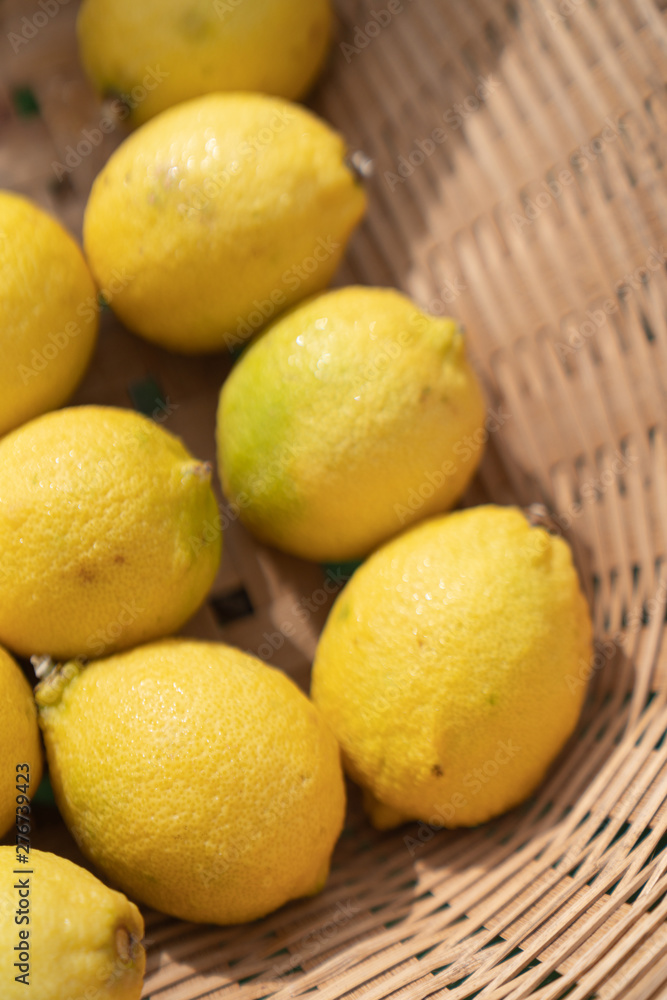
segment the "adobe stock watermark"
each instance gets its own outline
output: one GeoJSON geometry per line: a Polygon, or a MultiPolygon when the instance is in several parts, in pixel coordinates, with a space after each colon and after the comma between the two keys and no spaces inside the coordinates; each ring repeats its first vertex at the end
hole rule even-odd
{"type": "Polygon", "coordinates": [[[59,182],[65,175],[73,172],[93,150],[101,144],[105,135],[114,132],[120,123],[129,117],[134,109],[135,110],[170,74],[157,67],[148,67],[141,84],[136,85],[129,93],[117,94],[112,103],[113,113],[102,117],[96,127],[82,129],[81,134],[82,138],[75,145],[69,144],[65,147],[64,162],[53,160],[50,166],[59,182]]]}
{"type": "MultiPolygon", "coordinates": [[[[234,839],[229,839],[215,851],[209,844],[209,850],[202,851],[202,859],[197,858],[198,864],[197,880],[207,888],[216,883],[221,884],[230,871],[238,876],[240,868],[247,867],[248,862],[247,858],[248,852],[252,853],[256,839],[258,822],[261,826],[261,816],[246,817],[242,815],[237,818],[234,839]]],[[[290,815],[296,804],[303,805],[305,787],[301,774],[297,777],[292,773],[289,786],[285,782],[281,785],[276,804],[285,816],[290,815]]],[[[166,736],[165,749],[172,745],[174,734],[170,729],[152,734],[154,742],[157,736],[166,736]]],[[[180,733],[176,732],[176,738],[180,738],[180,733]]]]}
{"type": "Polygon", "coordinates": [[[571,502],[566,509],[556,513],[551,513],[551,518],[563,532],[569,530],[576,519],[582,516],[586,507],[599,502],[612,485],[617,481],[619,477],[626,473],[633,463],[638,462],[638,455],[630,453],[626,454],[616,449],[610,462],[601,472],[585,481],[579,488],[580,500],[571,502]]]}
{"type": "MultiPolygon", "coordinates": [[[[327,568],[321,588],[317,588],[307,597],[302,597],[292,605],[291,612],[295,619],[302,624],[307,623],[313,615],[335,596],[346,585],[348,577],[338,569],[327,568]]],[[[287,639],[291,639],[298,633],[295,625],[290,621],[284,621],[277,629],[271,632],[265,631],[262,637],[264,641],[257,649],[255,654],[265,661],[270,660],[276,651],[281,649],[287,639]]],[[[252,650],[245,651],[252,654],[252,650]]]]}
{"type": "MultiPolygon", "coordinates": [[[[46,684],[46,691],[48,695],[48,704],[54,704],[59,701],[67,686],[80,672],[85,663],[83,656],[65,663],[54,664],[50,656],[36,655],[31,657],[31,662],[39,679],[46,684]]],[[[71,834],[75,835],[74,829],[70,829],[71,834]]]]}
{"type": "Polygon", "coordinates": [[[442,114],[442,119],[447,127],[443,128],[439,126],[433,129],[428,136],[415,140],[412,149],[406,154],[398,156],[394,170],[385,170],[383,177],[392,193],[399,184],[404,184],[425,161],[442,145],[448,140],[450,132],[454,132],[461,128],[467,119],[481,109],[491,95],[500,88],[501,82],[490,75],[486,77],[479,76],[477,86],[472,94],[467,95],[461,102],[455,103],[442,114]]]}
{"type": "Polygon", "coordinates": [[[355,916],[361,912],[361,907],[348,898],[345,902],[338,901],[324,923],[315,930],[308,932],[299,942],[295,951],[274,965],[271,970],[274,975],[281,976],[291,972],[302,965],[306,961],[330,947],[332,942],[342,927],[350,922],[355,916]]]}
{"type": "Polygon", "coordinates": [[[206,178],[201,185],[189,188],[187,192],[187,199],[178,204],[178,211],[189,218],[196,218],[242,170],[244,166],[272,142],[276,136],[281,134],[294,119],[295,115],[286,109],[282,109],[274,114],[269,122],[254,135],[246,139],[240,141],[233,160],[224,167],[206,178]]]}
{"type": "Polygon", "coordinates": [[[427,313],[436,316],[444,316],[448,314],[448,307],[459,298],[459,296],[468,290],[468,286],[460,274],[450,278],[448,278],[438,287],[436,296],[429,300],[425,307],[427,313]]]}
{"type": "Polygon", "coordinates": [[[275,287],[265,299],[253,299],[251,311],[244,317],[238,316],[235,331],[227,331],[223,336],[225,346],[230,350],[243,345],[272,318],[284,310],[292,299],[284,289],[292,293],[296,292],[318,269],[340,250],[341,244],[330,235],[323,237],[318,237],[310,254],[301,261],[286,269],[281,276],[281,287],[275,287]]]}
{"type": "Polygon", "coordinates": [[[72,998],[74,1000],[102,1000],[109,995],[109,991],[115,991],[115,984],[119,982],[126,977],[128,972],[134,969],[139,944],[138,940],[130,938],[126,957],[117,956],[110,971],[101,967],[96,970],[95,977],[101,985],[97,988],[90,986],[81,997],[72,998]]]}
{"type": "MultiPolygon", "coordinates": [[[[404,503],[395,503],[393,508],[401,527],[411,520],[434,495],[436,491],[441,490],[447,480],[458,473],[460,467],[452,458],[445,458],[439,468],[425,472],[423,481],[417,488],[411,487],[408,491],[404,503]]],[[[472,434],[466,435],[456,442],[452,453],[465,465],[475,456],[486,443],[491,435],[498,432],[512,416],[510,412],[504,412],[502,405],[488,411],[483,425],[472,434]]]]}
{"type": "MultiPolygon", "coordinates": [[[[628,634],[638,631],[643,625],[645,613],[653,614],[661,608],[667,595],[667,581],[663,581],[653,597],[639,610],[635,609],[627,617],[626,628],[603,640],[595,640],[591,660],[580,659],[576,673],[566,675],[565,682],[571,693],[586,685],[593,674],[601,670],[623,645],[628,634]]],[[[597,503],[607,491],[638,459],[638,455],[622,452],[616,449],[610,462],[600,473],[590,478],[579,487],[580,501],[573,502],[558,513],[548,512],[548,520],[554,524],[554,532],[569,530],[576,519],[582,516],[586,506],[597,503]]],[[[537,553],[543,553],[551,543],[550,538],[552,531],[532,531],[529,536],[531,548],[537,553]]]]}
{"type": "Polygon", "coordinates": [[[474,767],[467,771],[461,780],[461,789],[454,791],[446,802],[437,804],[427,823],[420,821],[417,836],[404,836],[403,841],[411,857],[415,856],[416,852],[434,837],[436,833],[453,822],[458,812],[467,807],[472,799],[476,797],[488,783],[496,777],[502,768],[521,752],[521,747],[511,739],[497,741],[495,753],[479,767],[474,767]]]}
{"type": "MultiPolygon", "coordinates": [[[[655,966],[660,957],[664,958],[664,939],[661,935],[657,940],[648,939],[640,949],[633,946],[623,959],[617,959],[614,964],[617,965],[621,962],[630,963],[634,958],[634,963],[630,968],[625,970],[618,979],[618,973],[614,973],[610,982],[612,982],[617,996],[626,995],[625,990],[638,979],[644,976],[647,970],[655,966]]],[[[636,916],[632,915],[630,919],[635,923],[633,928],[636,932],[636,916]]],[[[637,790],[642,793],[646,790],[640,786],[637,790]]],[[[625,940],[626,931],[621,941],[625,940]]],[[[611,953],[607,952],[607,959],[611,953]]],[[[659,859],[655,857],[656,864],[659,859]]],[[[655,853],[653,851],[652,860],[655,853]]]]}
{"type": "Polygon", "coordinates": [[[20,32],[9,32],[6,37],[14,53],[17,54],[23,46],[28,45],[51,20],[57,16],[61,8],[69,4],[71,0],[38,0],[39,9],[31,17],[23,16],[20,22],[21,27],[20,32]]]}
{"type": "Polygon", "coordinates": [[[239,519],[242,510],[250,505],[252,499],[246,492],[241,492],[235,502],[223,504],[222,508],[218,507],[218,512],[214,521],[205,520],[201,534],[197,536],[191,536],[189,540],[190,546],[196,556],[203,548],[217,540],[220,535],[234,522],[239,519]]]}
{"type": "MultiPolygon", "coordinates": [[[[31,365],[19,364],[17,370],[23,385],[27,385],[30,380],[39,376],[46,371],[49,365],[68,345],[68,344],[82,334],[82,326],[75,320],[69,320],[61,330],[49,331],[48,342],[41,349],[31,348],[31,365]]],[[[76,316],[85,323],[90,323],[103,308],[100,298],[105,302],[110,304],[115,296],[123,290],[134,280],[134,276],[129,274],[124,270],[113,269],[109,283],[99,293],[98,297],[90,296],[77,305],[76,316]]]]}
{"type": "Polygon", "coordinates": [[[417,311],[411,315],[405,328],[398,331],[393,337],[380,340],[371,358],[365,361],[354,379],[355,387],[361,388],[379,378],[389,369],[391,362],[400,359],[405,349],[413,345],[417,337],[428,333],[432,323],[432,315],[443,315],[446,311],[444,307],[445,296],[451,296],[452,301],[468,286],[455,287],[450,281],[439,289],[443,298],[431,300],[428,307],[432,312],[430,316],[417,311]]]}
{"type": "Polygon", "coordinates": [[[654,596],[646,601],[641,607],[635,608],[629,612],[624,629],[616,631],[613,635],[603,639],[595,639],[593,646],[593,652],[591,658],[587,660],[580,658],[575,675],[567,674],[565,681],[569,691],[573,693],[587,685],[591,677],[602,670],[613,658],[619,650],[623,650],[629,635],[635,634],[644,626],[646,617],[651,618],[658,612],[662,613],[667,597],[667,580],[663,580],[658,587],[654,596]]]}
{"type": "Polygon", "coordinates": [[[128,628],[147,610],[138,606],[135,602],[131,604],[122,600],[117,617],[103,628],[98,629],[87,638],[86,645],[89,656],[94,658],[102,656],[124,632],[128,628]]]}
{"type": "MultiPolygon", "coordinates": [[[[396,17],[403,13],[405,7],[402,0],[388,0],[386,7],[379,10],[374,10],[369,13],[369,20],[363,25],[355,25],[353,40],[353,44],[346,42],[341,42],[339,47],[349,65],[355,55],[358,55],[366,49],[376,37],[380,35],[383,29],[389,26],[396,17]]],[[[409,4],[414,0],[404,0],[409,4]]]]}
{"type": "MultiPolygon", "coordinates": [[[[114,483],[118,475],[118,468],[127,461],[127,450],[134,451],[137,446],[137,432],[133,430],[118,436],[115,448],[111,449],[108,458],[102,459],[91,466],[81,465],[75,467],[77,479],[75,484],[61,485],[61,491],[68,493],[74,498],[80,498],[91,493],[97,495],[114,483]]],[[[144,423],[143,433],[147,439],[158,433],[159,425],[164,422],[179,408],[180,404],[172,403],[168,398],[164,401],[157,401],[150,419],[144,423]]]]}
{"type": "MultiPolygon", "coordinates": [[[[552,180],[541,180],[542,190],[532,199],[524,200],[524,212],[513,212],[510,219],[519,233],[534,223],[539,216],[562,196],[565,189],[574,183],[575,175],[571,169],[563,168],[552,180]]],[[[607,145],[618,140],[622,130],[620,123],[608,116],[605,120],[603,130],[590,143],[581,145],[570,155],[569,162],[573,169],[582,172],[588,169],[589,164],[595,161],[607,145]]]]}
{"type": "Polygon", "coordinates": [[[355,384],[357,388],[361,388],[381,377],[389,368],[392,362],[401,357],[405,349],[413,345],[416,337],[428,330],[430,323],[429,317],[417,312],[411,315],[406,328],[401,330],[391,339],[387,338],[381,342],[371,358],[365,362],[363,368],[360,368],[355,378],[355,384]]]}
{"type": "Polygon", "coordinates": [[[564,22],[586,4],[587,0],[560,0],[558,6],[558,10],[545,10],[544,12],[547,20],[552,28],[559,24],[564,22]]]}
{"type": "Polygon", "coordinates": [[[264,464],[261,475],[251,475],[247,482],[247,490],[239,492],[233,502],[225,503],[221,509],[219,508],[214,521],[205,521],[201,533],[190,537],[189,542],[192,551],[195,556],[206,546],[217,540],[223,531],[240,518],[243,510],[249,508],[257,497],[261,497],[283,474],[284,469],[290,460],[298,454],[290,443],[286,442],[274,452],[270,461],[264,464]]]}
{"type": "MultiPolygon", "coordinates": [[[[321,586],[315,589],[310,595],[301,597],[293,603],[290,609],[293,619],[302,624],[306,624],[315,613],[329,602],[346,584],[348,577],[339,569],[327,568],[321,586]]],[[[190,538],[190,546],[195,554],[212,542],[235,521],[239,519],[243,509],[249,507],[253,498],[248,492],[240,492],[234,502],[224,504],[218,513],[214,522],[207,521],[200,536],[190,538]]],[[[246,650],[246,652],[256,655],[266,661],[270,660],[276,652],[282,648],[287,640],[293,639],[297,633],[297,629],[291,620],[285,620],[273,631],[263,631],[262,641],[257,650],[246,650]]],[[[265,491],[276,477],[276,473],[265,470],[261,481],[255,483],[255,488],[265,491]]],[[[283,454],[294,454],[291,446],[286,445],[283,454]]],[[[280,468],[280,458],[276,456],[274,468],[280,468]]]]}
{"type": "Polygon", "coordinates": [[[244,2],[244,0],[214,0],[213,7],[217,15],[221,21],[225,20],[229,14],[233,14],[244,2]]]}
{"type": "MultiPolygon", "coordinates": [[[[554,343],[554,347],[560,359],[564,359],[580,350],[607,322],[608,317],[618,312],[620,307],[618,301],[608,297],[595,309],[586,311],[586,318],[578,327],[571,329],[566,342],[560,341],[554,343]]],[[[658,249],[651,247],[649,254],[644,263],[631,272],[624,275],[616,281],[614,286],[617,294],[622,295],[629,289],[637,292],[648,283],[651,274],[662,269],[667,261],[667,254],[662,246],[658,249]]]]}

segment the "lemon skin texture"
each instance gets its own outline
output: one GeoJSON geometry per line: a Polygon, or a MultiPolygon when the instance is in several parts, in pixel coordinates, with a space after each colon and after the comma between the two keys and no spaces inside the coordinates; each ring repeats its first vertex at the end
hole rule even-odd
{"type": "Polygon", "coordinates": [[[84,220],[84,243],[90,266],[101,288],[116,270],[124,267],[131,278],[113,300],[113,309],[131,330],[167,348],[186,353],[200,353],[238,347],[270,319],[298,300],[327,286],[336,270],[347,241],[365,210],[365,193],[344,160],[346,149],[342,138],[316,116],[296,105],[258,94],[212,94],[168,110],[130,136],[111,157],[93,185],[84,220]]]}
{"type": "Polygon", "coordinates": [[[145,966],[145,951],[140,943],[144,933],[143,919],[137,907],[120,893],[109,888],[80,866],[51,853],[31,849],[27,866],[16,864],[16,847],[2,846],[0,850],[0,974],[3,984],[2,1000],[20,1000],[28,995],[33,1000],[63,1000],[88,997],[98,1000],[140,1000],[145,966]],[[28,986],[14,978],[26,971],[15,967],[21,953],[13,949],[23,946],[28,957],[28,986]],[[17,923],[15,914],[19,904],[19,890],[28,904],[29,923],[17,923]],[[30,936],[21,938],[20,931],[28,931],[30,936]]]}
{"type": "Polygon", "coordinates": [[[96,341],[98,325],[96,290],[89,269],[77,244],[59,223],[25,198],[6,191],[0,191],[0,372],[0,436],[42,413],[62,405],[74,391],[88,366],[96,341]]]}
{"type": "Polygon", "coordinates": [[[309,90],[325,59],[331,35],[332,14],[329,0],[186,0],[167,0],[137,3],[125,0],[85,0],[80,10],[77,26],[81,57],[88,76],[100,93],[126,95],[133,124],[140,124],[173,105],[215,91],[257,91],[296,100],[309,90]]]}
{"type": "MultiPolygon", "coordinates": [[[[0,759],[2,766],[0,777],[0,836],[5,835],[16,822],[17,798],[24,792],[17,790],[17,782],[23,788],[27,785],[26,795],[30,799],[37,790],[42,774],[43,756],[35,703],[30,685],[18,665],[4,649],[0,648],[0,759]]],[[[25,805],[22,797],[19,806],[25,805]]]]}
{"type": "Polygon", "coordinates": [[[109,407],[86,406],[66,409],[40,417],[0,440],[0,558],[4,571],[0,578],[0,641],[21,655],[48,654],[56,658],[82,656],[90,658],[175,631],[195,612],[212,586],[220,559],[221,534],[210,530],[216,523],[217,506],[210,482],[210,468],[193,458],[178,439],[149,419],[131,411],[109,407]]]}
{"type": "Polygon", "coordinates": [[[338,744],[315,707],[287,676],[242,652],[223,644],[165,639],[81,668],[69,663],[38,689],[37,697],[57,804],[83,852],[131,897],[184,920],[225,924],[254,920],[292,899],[320,891],[328,873],[330,855],[343,823],[345,796],[338,744]]]}
{"type": "Polygon", "coordinates": [[[531,796],[575,727],[585,693],[579,670],[591,657],[591,622],[566,541],[528,523],[520,510],[489,505],[436,518],[415,527],[379,550],[356,572],[335,603],[318,646],[313,670],[312,696],[341,743],[346,771],[367,791],[366,804],[375,825],[381,828],[416,819],[433,825],[451,827],[476,825],[497,816],[531,796]]]}
{"type": "Polygon", "coordinates": [[[224,493],[240,508],[242,520],[261,540],[308,559],[336,561],[360,557],[417,519],[451,507],[470,480],[482,455],[481,443],[471,448],[464,443],[482,430],[485,412],[481,390],[465,358],[463,338],[456,321],[425,316],[408,298],[390,289],[349,287],[311,299],[278,320],[244,352],[222,388],[218,413],[218,450],[224,493]]]}

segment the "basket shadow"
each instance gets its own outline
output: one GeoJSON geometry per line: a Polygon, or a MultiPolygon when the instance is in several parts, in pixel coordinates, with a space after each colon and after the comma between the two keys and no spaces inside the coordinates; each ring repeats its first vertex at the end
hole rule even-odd
{"type": "MultiPolygon", "coordinates": [[[[428,941],[437,941],[438,955],[444,948],[447,959],[439,967],[452,963],[454,980],[461,971],[460,954],[470,947],[481,949],[480,939],[502,937],[502,910],[514,901],[507,886],[519,863],[534,865],[541,892],[572,881],[567,872],[580,862],[565,860],[573,830],[577,829],[576,849],[585,857],[589,838],[578,830],[583,824],[592,834],[599,824],[595,804],[596,791],[613,757],[629,714],[627,694],[633,687],[634,667],[616,644],[599,665],[596,659],[576,680],[583,686],[590,682],[587,700],[578,727],[535,796],[527,803],[495,821],[474,829],[447,831],[423,824],[410,824],[390,833],[375,832],[363,815],[358,789],[351,787],[346,828],[334,856],[331,877],[321,896],[291,904],[249,928],[207,931],[197,942],[196,935],[182,937],[162,955],[158,941],[151,962],[150,990],[159,988],[162,967],[188,955],[183,971],[210,988],[239,982],[250,997],[285,991],[285,996],[303,992],[353,967],[362,958],[394,948],[412,961],[429,950],[428,941]],[[496,917],[474,925],[468,912],[481,899],[493,899],[495,893],[501,898],[496,917]],[[480,896],[482,882],[489,885],[480,896]]],[[[480,472],[460,502],[462,507],[484,502],[521,503],[550,499],[538,483],[505,453],[499,435],[489,442],[480,472]]],[[[585,589],[592,590],[594,555],[576,521],[569,535],[585,589]]],[[[280,566],[280,577],[289,569],[282,554],[266,549],[262,557],[280,566]]],[[[329,601],[310,623],[314,643],[329,608],[329,601]]],[[[298,561],[292,560],[297,590],[301,585],[298,561]]]]}
{"type": "Polygon", "coordinates": [[[553,910],[571,903],[582,885],[599,874],[615,821],[603,794],[634,735],[626,733],[632,668],[618,648],[600,670],[594,670],[581,718],[575,732],[534,796],[524,805],[485,825],[471,829],[445,830],[414,822],[386,834],[374,831],[362,813],[360,790],[350,785],[346,827],[334,855],[330,879],[320,895],[293,903],[251,926],[223,928],[197,928],[149,915],[149,971],[146,996],[166,985],[166,975],[190,979],[202,990],[240,984],[246,997],[295,996],[325,982],[354,973],[356,963],[383,956],[377,970],[405,966],[414,979],[438,973],[437,987],[456,982],[502,954],[514,953],[535,930],[535,923],[525,920],[537,904],[553,894],[553,910]],[[532,877],[511,880],[518,870],[532,877]]]}

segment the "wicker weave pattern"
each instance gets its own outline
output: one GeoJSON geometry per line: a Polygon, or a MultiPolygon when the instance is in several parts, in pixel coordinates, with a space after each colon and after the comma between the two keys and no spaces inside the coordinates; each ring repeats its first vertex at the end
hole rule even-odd
{"type": "MultiPolygon", "coordinates": [[[[201,929],[149,913],[149,974],[144,995],[155,1000],[192,1000],[196,997],[291,998],[317,986],[319,1000],[441,997],[516,1000],[534,995],[550,1000],[651,1000],[667,996],[667,711],[663,636],[666,604],[667,447],[664,414],[667,379],[667,195],[667,22],[661,4],[648,0],[416,0],[339,0],[339,41],[313,104],[374,161],[370,216],[354,240],[340,281],[398,285],[429,308],[461,317],[494,414],[482,471],[466,499],[545,504],[572,543],[595,612],[597,644],[594,662],[580,674],[591,690],[579,730],[534,802],[488,827],[454,834],[414,825],[389,835],[375,835],[360,815],[355,797],[325,893],[245,928],[201,929]]],[[[89,184],[121,133],[108,136],[57,186],[52,167],[104,114],[80,77],[73,40],[73,1],[15,53],[4,37],[41,8],[18,0],[1,0],[0,183],[30,193],[77,230],[89,184]],[[29,119],[16,116],[16,87],[32,87],[42,113],[29,119]]],[[[190,631],[259,650],[285,621],[294,625],[296,635],[269,656],[306,683],[308,663],[327,605],[297,617],[293,606],[323,592],[321,571],[257,547],[234,521],[216,594],[244,585],[255,613],[224,627],[204,608],[190,631]]],[[[106,315],[99,355],[76,400],[127,403],[127,384],[154,371],[176,408],[168,423],[201,457],[211,457],[214,400],[229,363],[175,359],[127,335],[106,315]]]]}

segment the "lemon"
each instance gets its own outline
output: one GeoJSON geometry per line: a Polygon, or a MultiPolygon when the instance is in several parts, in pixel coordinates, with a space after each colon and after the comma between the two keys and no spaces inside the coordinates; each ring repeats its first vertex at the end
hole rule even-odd
{"type": "Polygon", "coordinates": [[[130,0],[84,0],[77,24],[82,62],[92,82],[102,94],[121,94],[132,111],[132,122],[141,123],[170,106],[213,91],[259,91],[292,99],[299,98],[309,89],[323,63],[330,39],[332,16],[329,0],[175,0],[134,3],[130,0]]]}
{"type": "Polygon", "coordinates": [[[175,631],[192,615],[204,599],[214,579],[220,559],[221,534],[217,530],[217,506],[210,482],[210,467],[193,458],[178,439],[147,418],[128,410],[86,405],[43,415],[0,440],[0,641],[18,653],[92,657],[175,631]]]}
{"type": "Polygon", "coordinates": [[[3,317],[0,326],[0,436],[40,414],[63,404],[73,392],[85,372],[96,341],[98,316],[95,286],[81,251],[70,235],[52,218],[25,198],[0,190],[0,309],[3,317]]]}
{"type": "Polygon", "coordinates": [[[319,643],[313,668],[312,697],[339,738],[347,771],[367,792],[366,803],[374,824],[383,829],[414,818],[436,826],[457,827],[481,823],[520,803],[533,792],[576,725],[584,694],[580,671],[591,655],[591,622],[566,541],[530,524],[519,510],[489,505],[439,517],[413,528],[378,551],[358,569],[335,603],[319,643]]]}
{"type": "Polygon", "coordinates": [[[67,1000],[71,998],[98,1000],[140,1000],[145,966],[145,954],[140,942],[144,932],[143,920],[137,907],[118,892],[111,890],[85,869],[53,854],[31,849],[28,866],[17,864],[15,847],[0,847],[0,973],[3,1000],[67,1000]]]}
{"type": "Polygon", "coordinates": [[[132,277],[114,297],[113,308],[129,329],[167,348],[188,353],[212,351],[241,344],[272,317],[292,303],[326,286],[337,268],[347,240],[364,211],[366,196],[346,162],[344,140],[311,112],[281,100],[257,94],[214,94],[171,108],[133,134],[114,153],[94,183],[85,214],[84,245],[94,275],[102,287],[109,283],[114,271],[124,267],[132,277]]]}
{"type": "Polygon", "coordinates": [[[67,664],[38,687],[37,697],[57,804],[83,852],[130,896],[181,919],[225,924],[254,920],[291,899],[320,891],[328,873],[330,855],[343,823],[345,796],[337,743],[316,709],[289,678],[252,657],[226,645],[182,640],[163,640],[89,665],[67,664]]]}
{"type": "Polygon", "coordinates": [[[289,552],[311,559],[336,561],[359,557],[415,520],[450,507],[471,479],[482,454],[484,403],[475,377],[466,360],[462,335],[456,321],[424,315],[408,298],[390,289],[351,287],[332,292],[305,302],[280,319],[246,350],[222,388],[218,416],[218,451],[224,492],[239,507],[242,520],[259,538],[289,552]]]}
{"type": "Polygon", "coordinates": [[[21,817],[29,814],[28,800],[36,792],[42,773],[42,751],[36,709],[30,686],[18,665],[4,649],[0,648],[0,759],[2,766],[0,777],[0,837],[17,823],[21,824],[21,817]]]}

